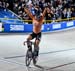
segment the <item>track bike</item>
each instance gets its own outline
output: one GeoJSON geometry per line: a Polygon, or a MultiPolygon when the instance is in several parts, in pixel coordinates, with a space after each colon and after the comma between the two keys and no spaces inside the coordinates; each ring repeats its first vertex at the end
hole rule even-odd
{"type": "MultiPolygon", "coordinates": [[[[38,58],[38,56],[36,56],[35,46],[34,45],[36,44],[34,42],[30,41],[29,43],[32,48],[33,48],[34,46],[34,50],[33,51],[29,51],[29,49],[27,49],[26,56],[25,55],[25,59],[26,67],[27,65],[28,67],[33,59],[33,64],[36,65],[38,58]],[[33,44],[33,47],[32,46],[33,44]]],[[[27,41],[26,41],[23,43],[27,43],[27,41]]]]}

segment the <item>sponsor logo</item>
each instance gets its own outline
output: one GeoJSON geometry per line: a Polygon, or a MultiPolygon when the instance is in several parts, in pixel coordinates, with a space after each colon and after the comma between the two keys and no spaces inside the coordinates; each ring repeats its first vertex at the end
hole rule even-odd
{"type": "Polygon", "coordinates": [[[72,22],[67,22],[67,27],[75,25],[74,24],[74,22],[70,21],[72,22]]]}
{"type": "Polygon", "coordinates": [[[61,24],[53,24],[53,29],[56,29],[61,28],[61,24]]]}
{"type": "Polygon", "coordinates": [[[24,25],[10,25],[10,31],[24,31],[24,25]]]}

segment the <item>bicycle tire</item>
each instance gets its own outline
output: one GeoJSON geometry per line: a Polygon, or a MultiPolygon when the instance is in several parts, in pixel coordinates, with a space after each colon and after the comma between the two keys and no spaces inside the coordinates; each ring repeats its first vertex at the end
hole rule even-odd
{"type": "Polygon", "coordinates": [[[29,66],[31,62],[32,58],[32,53],[30,56],[30,51],[27,50],[26,57],[26,59],[25,63],[26,61],[26,66],[29,66]]]}
{"type": "Polygon", "coordinates": [[[36,61],[34,57],[33,62],[33,64],[36,65],[36,61]]]}

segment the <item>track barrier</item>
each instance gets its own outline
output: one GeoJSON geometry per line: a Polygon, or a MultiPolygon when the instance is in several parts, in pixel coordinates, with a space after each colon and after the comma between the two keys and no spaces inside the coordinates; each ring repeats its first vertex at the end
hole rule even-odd
{"type": "MultiPolygon", "coordinates": [[[[33,24],[27,24],[27,19],[26,21],[23,25],[22,23],[19,24],[15,23],[17,24],[5,23],[0,23],[0,32],[9,33],[28,33],[32,32],[33,26],[33,24]]],[[[74,20],[75,18],[72,18],[71,17],[72,21],[71,19],[71,22],[69,18],[69,21],[67,21],[57,22],[57,20],[55,20],[55,22],[48,23],[51,21],[49,20],[47,20],[47,24],[45,20],[43,25],[42,26],[42,30],[41,28],[42,32],[48,32],[60,30],[65,29],[72,27],[75,27],[75,20],[74,20]]],[[[12,20],[13,20],[13,19],[12,18],[12,20]]],[[[16,20],[16,19],[15,18],[15,20],[16,20]]],[[[18,19],[17,18],[17,20],[18,20],[18,19]]],[[[60,21],[60,20],[59,19],[59,21],[60,21]]]]}

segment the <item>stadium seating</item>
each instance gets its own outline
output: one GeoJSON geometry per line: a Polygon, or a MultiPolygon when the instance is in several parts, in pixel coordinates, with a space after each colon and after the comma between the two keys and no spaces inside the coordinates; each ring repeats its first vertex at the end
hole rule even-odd
{"type": "Polygon", "coordinates": [[[7,9],[6,9],[2,7],[0,7],[0,21],[4,23],[9,23],[13,24],[18,23],[16,24],[23,23],[15,14],[7,9]]]}

